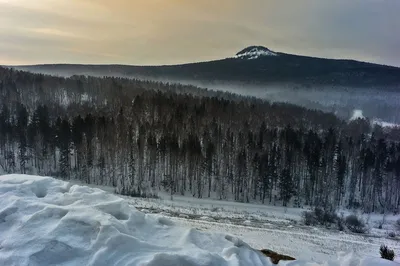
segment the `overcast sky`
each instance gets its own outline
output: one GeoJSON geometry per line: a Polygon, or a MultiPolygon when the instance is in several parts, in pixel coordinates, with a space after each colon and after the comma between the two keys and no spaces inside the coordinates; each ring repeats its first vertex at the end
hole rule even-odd
{"type": "Polygon", "coordinates": [[[400,66],[400,0],[4,0],[0,0],[0,64],[71,63],[111,63],[148,65],[153,64],[170,64],[199,61],[229,57],[248,45],[262,45],[276,51],[331,58],[349,58],[386,64],[400,66]]]}

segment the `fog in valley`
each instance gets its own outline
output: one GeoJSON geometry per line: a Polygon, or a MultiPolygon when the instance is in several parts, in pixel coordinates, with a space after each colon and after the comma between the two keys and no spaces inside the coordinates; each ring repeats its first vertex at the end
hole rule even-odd
{"type": "Polygon", "coordinates": [[[116,71],[117,65],[110,65],[109,68],[104,68],[100,71],[96,71],[85,69],[74,69],[67,65],[57,65],[58,69],[52,70],[47,66],[46,68],[26,67],[14,67],[15,69],[51,75],[67,77],[75,75],[98,76],[96,77],[108,76],[124,78],[133,78],[143,80],[148,80],[172,83],[179,83],[185,85],[192,85],[209,90],[228,92],[245,96],[255,97],[273,102],[284,102],[324,111],[333,113],[346,121],[351,119],[355,112],[361,112],[363,118],[368,118],[372,123],[384,126],[395,126],[400,125],[400,92],[389,88],[357,88],[333,86],[304,86],[296,84],[286,84],[282,83],[265,85],[256,85],[248,83],[228,83],[224,81],[212,81],[180,80],[164,78],[122,74],[116,71]]]}
{"type": "Polygon", "coordinates": [[[355,110],[361,110],[363,117],[369,118],[372,121],[382,121],[394,124],[400,124],[400,92],[395,92],[381,91],[377,89],[324,87],[312,88],[300,88],[296,86],[284,85],[265,86],[237,85],[233,84],[231,85],[209,85],[208,88],[215,90],[220,90],[265,99],[274,102],[286,102],[303,106],[308,108],[317,109],[328,112],[333,112],[341,118],[346,120],[351,118],[355,110]]]}

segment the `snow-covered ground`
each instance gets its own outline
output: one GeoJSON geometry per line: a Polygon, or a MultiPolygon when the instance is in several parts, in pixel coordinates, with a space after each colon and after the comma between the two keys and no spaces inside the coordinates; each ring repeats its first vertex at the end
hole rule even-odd
{"type": "Polygon", "coordinates": [[[171,201],[122,198],[102,190],[73,184],[47,177],[19,175],[0,176],[0,265],[146,265],[271,265],[270,260],[252,248],[268,248],[300,259],[293,262],[281,262],[280,265],[346,265],[350,266],[397,265],[399,264],[378,259],[379,244],[386,243],[400,253],[399,243],[393,240],[375,237],[341,234],[321,229],[312,229],[298,225],[296,220],[301,210],[289,209],[283,211],[277,207],[265,207],[258,205],[248,205],[229,202],[218,202],[210,200],[197,201],[182,197],[177,197],[171,201]],[[337,256],[338,251],[353,252],[351,255],[337,256]],[[264,216],[268,210],[275,214],[264,216]],[[315,260],[322,264],[310,263],[315,260]],[[191,206],[195,204],[204,206],[191,206]]]}
{"type": "MultiPolygon", "coordinates": [[[[256,249],[266,248],[304,260],[322,263],[328,259],[335,259],[340,252],[353,252],[365,257],[379,257],[379,248],[381,244],[385,244],[394,249],[396,254],[400,254],[400,243],[399,239],[388,238],[388,232],[394,231],[394,225],[399,216],[385,215],[385,223],[382,229],[377,229],[382,220],[382,215],[375,215],[359,214],[368,224],[370,231],[367,235],[360,235],[347,232],[341,232],[318,227],[309,227],[301,224],[302,214],[307,209],[287,208],[257,204],[249,204],[206,199],[198,199],[190,197],[174,196],[173,201],[169,200],[168,195],[161,195],[162,199],[154,199],[126,198],[129,203],[145,213],[157,213],[167,216],[177,224],[193,227],[208,232],[223,232],[237,236],[256,249]]],[[[350,212],[343,210],[344,216],[350,212]]]]}
{"type": "MultiPolygon", "coordinates": [[[[251,222],[253,226],[261,227],[264,225],[274,225],[278,226],[295,225],[298,227],[302,220],[302,215],[304,211],[310,210],[310,208],[294,208],[261,204],[253,204],[202,198],[204,199],[200,199],[193,197],[174,195],[172,201],[167,193],[159,193],[161,199],[149,199],[125,197],[128,201],[136,207],[145,212],[156,213],[163,213],[170,216],[181,216],[181,218],[188,217],[192,219],[204,218],[207,217],[211,220],[222,221],[229,219],[229,223],[240,224],[251,222]]],[[[369,235],[376,237],[387,236],[387,233],[396,230],[396,221],[400,219],[400,215],[386,214],[383,219],[383,215],[377,214],[370,214],[354,213],[360,217],[369,225],[370,229],[369,235]],[[377,228],[384,218],[383,229],[377,228]]],[[[339,210],[337,214],[346,216],[354,212],[347,210],[339,210]]]]}

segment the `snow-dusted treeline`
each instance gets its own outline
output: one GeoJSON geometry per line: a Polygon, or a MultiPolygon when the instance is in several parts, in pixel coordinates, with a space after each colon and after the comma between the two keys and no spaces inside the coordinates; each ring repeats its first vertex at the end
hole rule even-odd
{"type": "Polygon", "coordinates": [[[0,92],[1,96],[0,127],[0,171],[4,173],[18,173],[56,176],[65,179],[78,179],[88,183],[114,186],[120,194],[151,196],[162,189],[174,194],[185,194],[200,198],[209,197],[246,202],[257,201],[265,203],[321,206],[327,208],[345,207],[360,208],[365,211],[388,211],[397,212],[400,201],[400,145],[394,137],[400,136],[398,129],[383,130],[379,127],[372,129],[368,121],[361,118],[346,124],[333,115],[288,104],[271,104],[261,100],[222,93],[204,91],[195,87],[125,79],[84,77],[61,78],[4,69],[0,69],[0,92]]]}

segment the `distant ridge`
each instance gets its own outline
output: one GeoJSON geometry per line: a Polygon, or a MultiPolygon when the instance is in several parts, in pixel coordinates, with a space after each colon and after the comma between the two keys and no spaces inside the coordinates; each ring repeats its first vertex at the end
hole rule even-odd
{"type": "Polygon", "coordinates": [[[262,85],[282,83],[289,84],[296,84],[303,87],[324,86],[358,87],[363,88],[373,87],[388,90],[395,90],[400,91],[400,68],[352,60],[319,58],[282,53],[273,51],[263,46],[249,46],[232,57],[213,61],[174,65],[154,66],[108,65],[51,64],[24,66],[13,66],[14,68],[29,71],[49,74],[70,75],[118,76],[173,81],[192,81],[206,83],[225,82],[223,83],[236,82],[244,84],[248,83],[262,85]]]}

